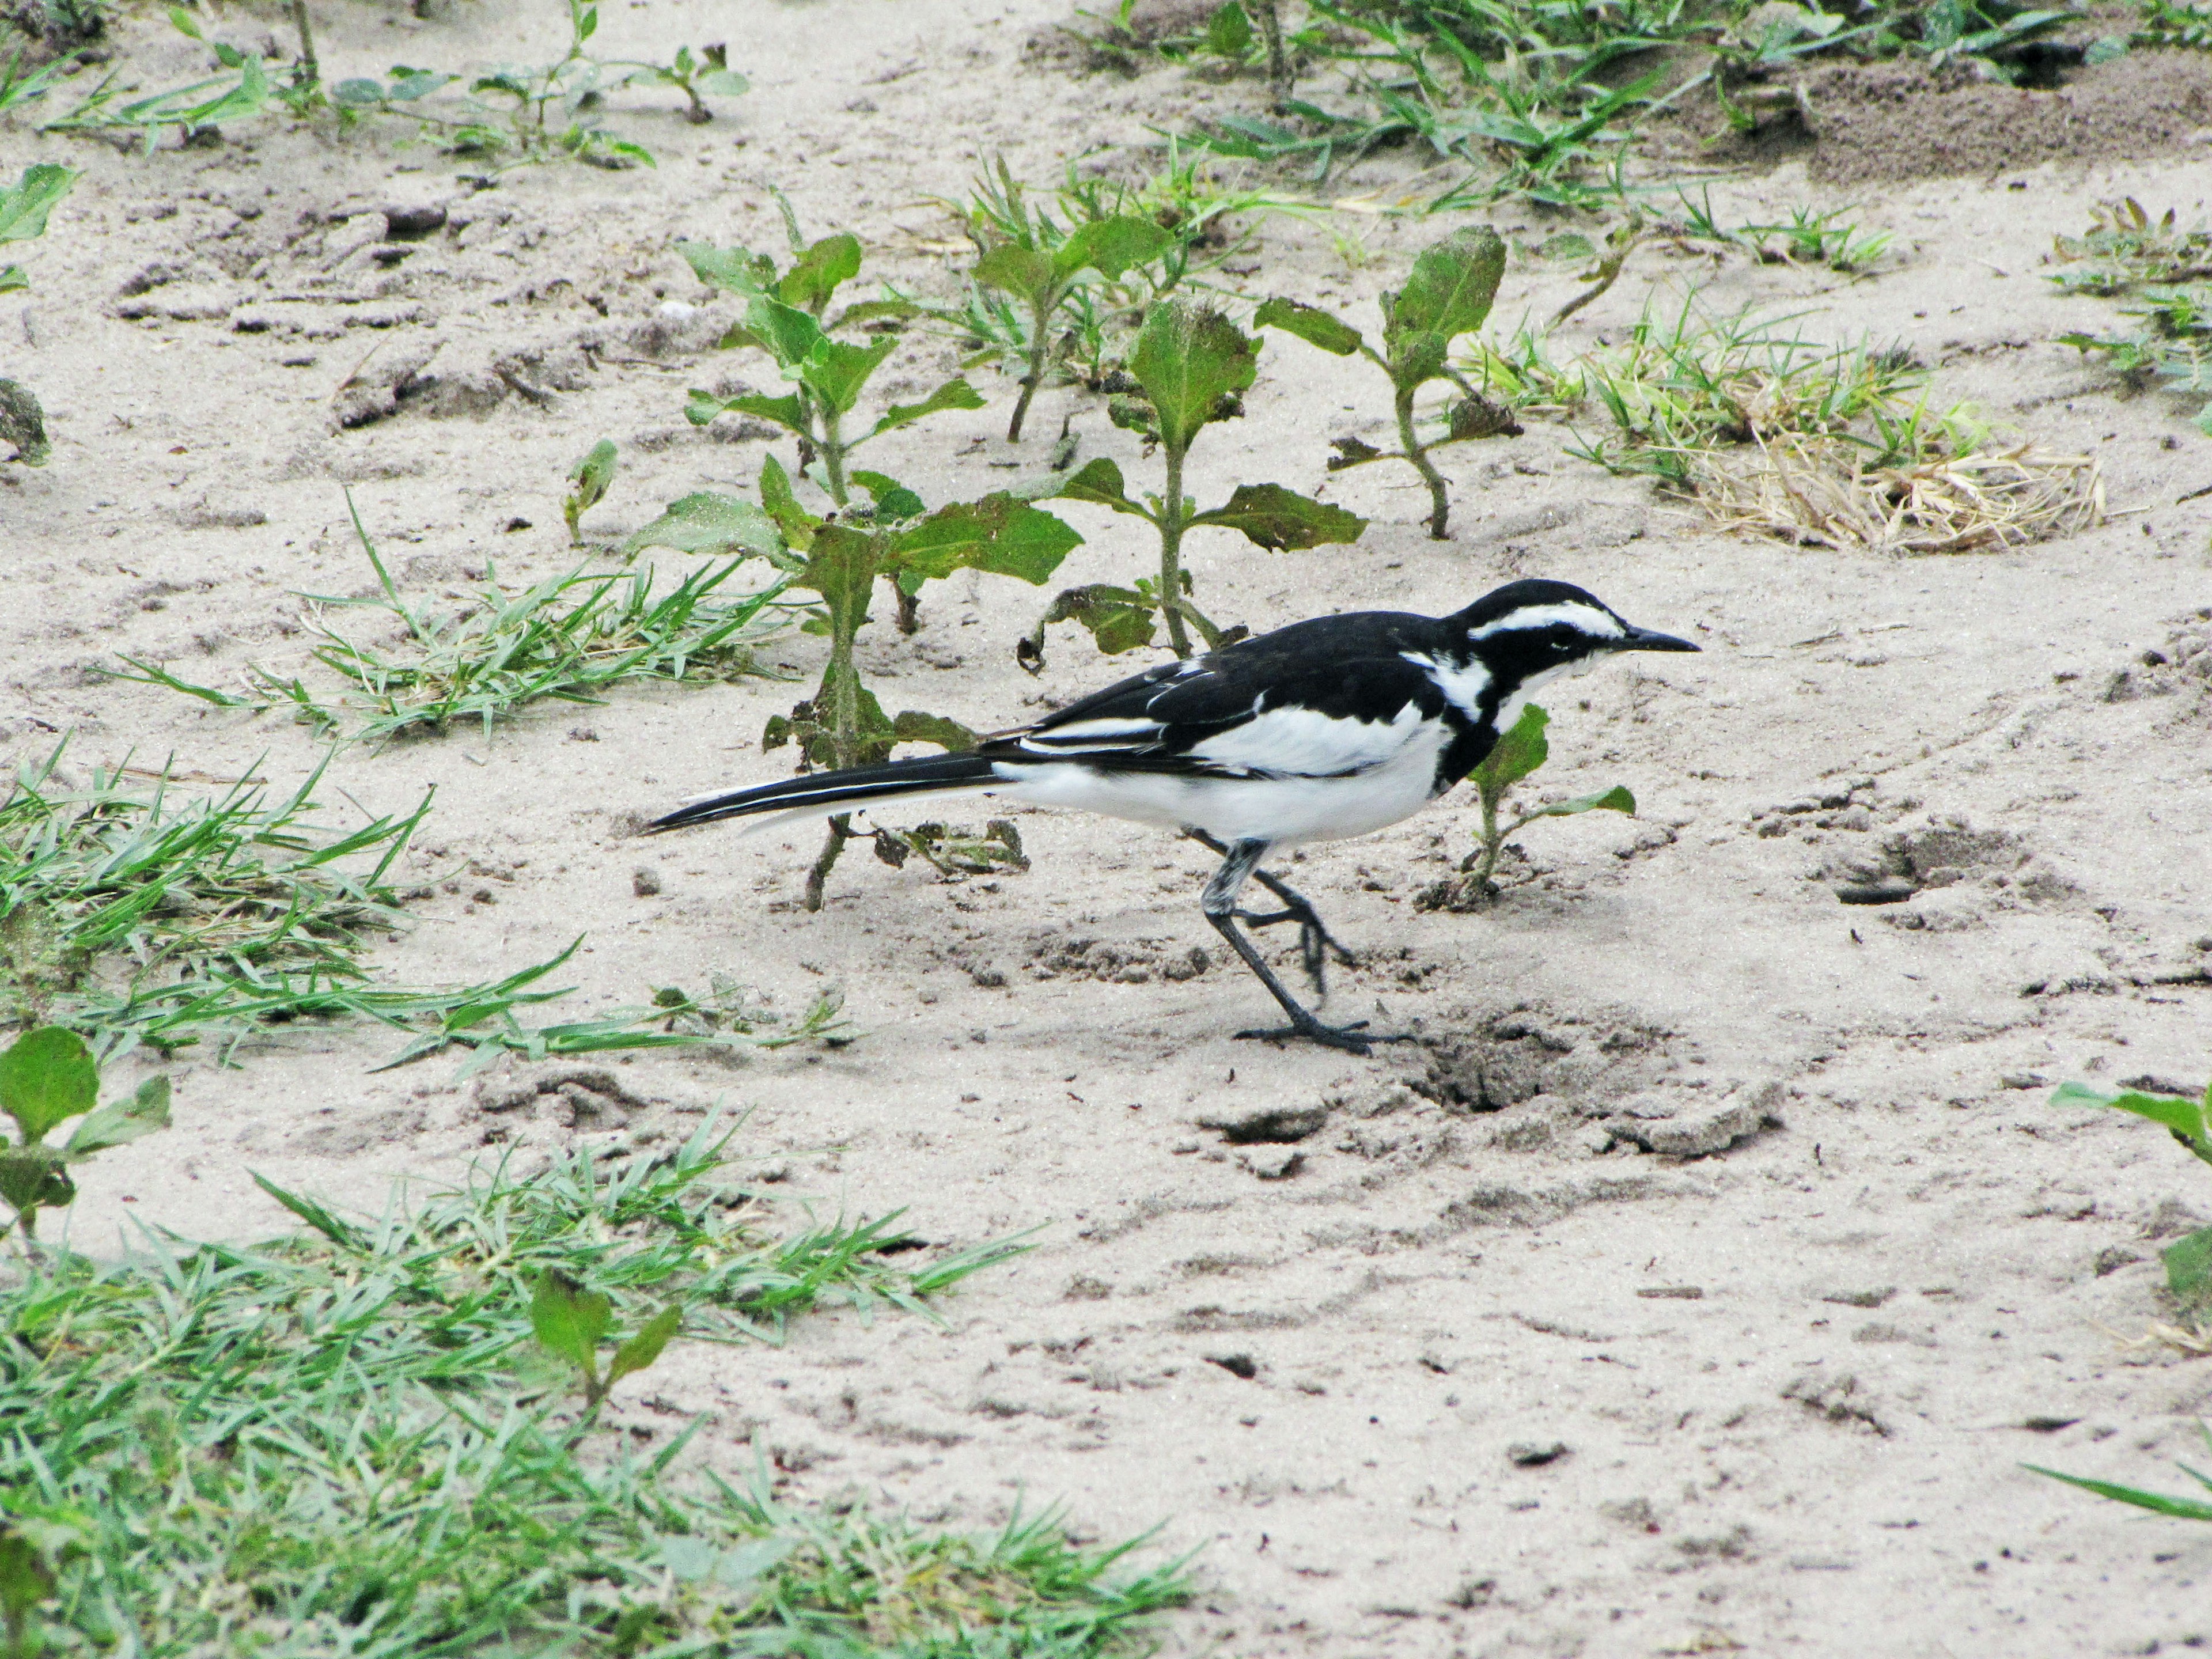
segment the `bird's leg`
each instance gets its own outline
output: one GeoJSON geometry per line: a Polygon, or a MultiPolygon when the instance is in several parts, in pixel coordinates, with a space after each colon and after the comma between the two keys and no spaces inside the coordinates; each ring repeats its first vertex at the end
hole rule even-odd
{"type": "Polygon", "coordinates": [[[1291,1022],[1289,1027],[1240,1031],[1239,1038],[1279,1038],[1297,1036],[1364,1056],[1373,1042],[1410,1040],[1399,1036],[1372,1036],[1364,1031],[1364,1021],[1341,1027],[1327,1025],[1292,997],[1237,926],[1238,895],[1268,848],[1265,842],[1243,840],[1226,849],[1224,862],[1204,888],[1200,904],[1207,919],[1284,1009],[1291,1022]]]}
{"type": "MultiPolygon", "coordinates": [[[[1250,875],[1273,893],[1286,908],[1265,914],[1240,910],[1235,913],[1237,919],[1255,929],[1290,921],[1299,922],[1301,957],[1307,975],[1319,994],[1326,995],[1325,952],[1333,952],[1343,966],[1357,966],[1358,957],[1331,934],[1310,901],[1279,878],[1255,867],[1250,875]]],[[[1186,826],[1184,835],[1225,858],[1230,849],[1207,831],[1186,826]]]]}

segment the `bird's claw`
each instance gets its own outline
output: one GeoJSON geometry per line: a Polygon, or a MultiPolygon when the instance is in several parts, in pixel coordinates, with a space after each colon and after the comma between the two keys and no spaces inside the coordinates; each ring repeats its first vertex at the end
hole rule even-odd
{"type": "Polygon", "coordinates": [[[1343,1026],[1331,1026],[1311,1018],[1285,1027],[1246,1030],[1236,1033],[1237,1038],[1279,1042],[1299,1038],[1364,1057],[1373,1044],[1413,1041],[1411,1034],[1389,1033],[1376,1034],[1365,1031],[1366,1021],[1357,1021],[1343,1026]]]}

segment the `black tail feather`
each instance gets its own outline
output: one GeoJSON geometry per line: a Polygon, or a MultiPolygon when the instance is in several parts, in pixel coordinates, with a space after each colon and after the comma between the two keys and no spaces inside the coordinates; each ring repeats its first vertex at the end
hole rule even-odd
{"type": "Polygon", "coordinates": [[[724,818],[781,811],[840,807],[911,794],[976,787],[999,781],[991,762],[972,754],[917,757],[871,766],[805,774],[771,783],[703,798],[687,804],[645,826],[648,834],[683,828],[724,818]]]}

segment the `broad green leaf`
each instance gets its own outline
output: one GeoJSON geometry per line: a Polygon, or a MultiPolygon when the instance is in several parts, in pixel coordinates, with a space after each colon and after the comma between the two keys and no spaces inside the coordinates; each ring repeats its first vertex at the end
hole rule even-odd
{"type": "Polygon", "coordinates": [[[1064,281],[1085,267],[1096,270],[1110,280],[1120,278],[1127,270],[1162,257],[1175,246],[1174,234],[1152,221],[1132,215],[1115,215],[1086,223],[1071,234],[1052,254],[1048,264],[1051,274],[1064,281]]]}
{"type": "Polygon", "coordinates": [[[578,486],[574,493],[579,514],[603,499],[617,470],[617,449],[613,441],[601,440],[577,463],[568,477],[578,486]]]}
{"type": "Polygon", "coordinates": [[[771,558],[784,550],[784,539],[775,521],[759,507],[738,497],[702,491],[689,494],[670,503],[661,516],[633,534],[623,544],[623,553],[632,554],[648,547],[667,547],[686,553],[720,556],[736,553],[771,558]]]}
{"type": "Polygon", "coordinates": [[[920,516],[927,508],[918,494],[890,476],[870,470],[855,470],[848,475],[851,482],[866,490],[874,502],[878,522],[893,521],[920,516]]]}
{"type": "Polygon", "coordinates": [[[917,742],[934,744],[951,753],[967,753],[975,747],[979,738],[971,729],[950,718],[915,711],[902,711],[891,724],[898,742],[917,742]]]}
{"type": "Polygon", "coordinates": [[[861,246],[857,238],[848,234],[839,234],[821,239],[807,247],[776,284],[776,295],[785,303],[818,316],[838,286],[858,275],[861,263],[861,246]]]}
{"type": "Polygon", "coordinates": [[[1208,16],[1205,37],[1206,51],[1217,56],[1240,60],[1249,52],[1253,40],[1253,25],[1238,0],[1226,0],[1208,16]]]}
{"type": "Polygon", "coordinates": [[[1197,514],[1188,522],[1236,529],[1257,545],[1273,550],[1304,549],[1324,544],[1354,543],[1366,528],[1368,520],[1337,507],[1318,502],[1278,484],[1239,485],[1225,506],[1197,514]]]}
{"type": "Polygon", "coordinates": [[[167,9],[168,19],[178,31],[196,40],[204,40],[204,37],[197,20],[182,5],[172,5],[167,9]]]}
{"type": "Polygon", "coordinates": [[[764,295],[755,297],[747,310],[746,328],[787,371],[797,370],[826,339],[817,320],[811,314],[764,295]]]}
{"type": "Polygon", "coordinates": [[[58,1153],[42,1146],[0,1146],[0,1197],[15,1211],[18,1218],[27,1221],[38,1207],[64,1207],[72,1202],[76,1191],[58,1153]]]}
{"type": "Polygon", "coordinates": [[[1634,816],[1637,809],[1632,793],[1625,786],[1616,786],[1606,791],[1534,809],[1523,816],[1525,823],[1540,817],[1574,816],[1595,810],[1608,810],[1634,816]]]}
{"type": "Polygon", "coordinates": [[[976,281],[985,286],[1020,295],[1042,305],[1050,292],[1055,274],[1054,258],[1050,254],[1007,241],[991,247],[979,258],[973,274],[976,281]]]}
{"type": "Polygon", "coordinates": [[[1091,584],[1064,591],[1056,597],[1017,653],[1025,665],[1042,665],[1043,630],[1052,623],[1072,620],[1090,632],[1102,653],[1111,655],[1152,644],[1155,635],[1158,608],[1149,595],[1137,590],[1103,584],[1091,584]]]}
{"type": "Polygon", "coordinates": [[[90,1111],[96,1103],[99,1076],[97,1063],[82,1040],[73,1032],[56,1027],[42,1027],[22,1035],[0,1057],[0,1109],[15,1119],[26,1145],[40,1143],[52,1128],[70,1117],[90,1111]]]}
{"type": "Polygon", "coordinates": [[[1459,230],[1419,254],[1403,290],[1385,298],[1387,355],[1398,385],[1419,384],[1439,373],[1451,339],[1479,327],[1489,314],[1504,270],[1505,250],[1502,240],[1486,226],[1459,230]]]}
{"type": "Polygon", "coordinates": [[[1147,313],[1129,362],[1130,372],[1143,387],[1152,404],[1162,442],[1173,453],[1184,452],[1224,399],[1252,386],[1256,370],[1257,344],[1218,311],[1170,298],[1155,303],[1147,313]]]}
{"type": "Polygon", "coordinates": [[[1364,338],[1359,331],[1345,323],[1331,313],[1285,298],[1270,298],[1259,307],[1253,319],[1255,327],[1270,326],[1280,328],[1333,355],[1346,356],[1357,352],[1364,338]]]}
{"type": "Polygon", "coordinates": [[[0,294],[27,289],[30,286],[27,276],[22,266],[11,264],[0,268],[0,294]]]}
{"type": "Polygon", "coordinates": [[[2039,1466],[2023,1465],[2029,1470],[2086,1490],[2098,1495],[2176,1518],[2212,1522],[2212,1504],[2193,1499],[2176,1498],[2068,1474],[2039,1466]]]}
{"type": "Polygon", "coordinates": [[[1148,518],[1152,514],[1126,495],[1123,479],[1117,465],[1109,459],[1098,458],[1089,462],[1062,483],[1054,494],[1061,498],[1109,506],[1117,512],[1148,518]]]}
{"type": "Polygon", "coordinates": [[[750,415],[775,422],[803,436],[810,436],[802,401],[796,392],[775,398],[761,394],[745,393],[722,398],[694,388],[685,410],[687,419],[694,425],[705,425],[725,412],[750,415]]]}
{"type": "Polygon", "coordinates": [[[799,367],[799,378],[818,397],[830,411],[840,416],[852,410],[864,385],[897,344],[896,339],[885,337],[867,346],[853,345],[823,337],[814,344],[799,367]]]}
{"type": "Polygon", "coordinates": [[[834,328],[842,328],[865,322],[883,319],[907,319],[922,314],[921,308],[910,301],[899,299],[878,299],[855,302],[841,312],[830,325],[834,328]]]}
{"type": "Polygon", "coordinates": [[[2166,1269],[2170,1290],[2184,1303],[2197,1306],[2212,1301],[2212,1227],[2195,1231],[2160,1251],[2160,1258],[2166,1269]]]}
{"type": "Polygon", "coordinates": [[[763,506],[791,546],[804,550],[821,520],[799,505],[785,470],[774,455],[764,457],[757,482],[763,506]]]}
{"type": "Polygon", "coordinates": [[[0,187],[0,242],[32,240],[45,233],[50,211],[69,193],[79,174],[66,167],[48,163],[27,167],[16,185],[0,187]]]}
{"type": "Polygon", "coordinates": [[[750,90],[750,82],[742,73],[724,69],[709,70],[698,76],[695,84],[702,90],[727,96],[743,95],[750,90]]]}
{"type": "Polygon", "coordinates": [[[1012,576],[1042,586],[1082,537],[1058,517],[1002,492],[970,503],[956,503],[939,510],[896,537],[892,547],[901,570],[935,580],[963,567],[1012,576]]]}
{"type": "Polygon", "coordinates": [[[2182,1097],[2152,1095],[2130,1089],[2107,1094],[2074,1081],[2063,1084],[2052,1094],[2048,1103],[2055,1106],[2099,1105],[2114,1108],[2154,1121],[2197,1146],[2212,1151],[2212,1085],[2208,1085],[2204,1100],[2197,1103],[2182,1097]]]}
{"type": "Polygon", "coordinates": [[[1549,717],[1539,705],[1526,704],[1514,726],[1502,735],[1470,776],[1486,793],[1500,793],[1543,765],[1548,757],[1548,744],[1544,733],[1549,717]]]}
{"type": "Polygon", "coordinates": [[[63,1149],[64,1157],[71,1161],[79,1161],[109,1147],[123,1145],[170,1125],[170,1084],[167,1076],[158,1075],[145,1080],[131,1096],[100,1107],[88,1115],[75,1128],[63,1149]]]}
{"type": "Polygon", "coordinates": [[[588,1380],[597,1382],[597,1348],[611,1323],[611,1305],[605,1295],[589,1290],[557,1271],[549,1270],[538,1278],[531,1305],[531,1326],[537,1340],[545,1348],[572,1364],[588,1380]]]}
{"type": "Polygon", "coordinates": [[[937,386],[920,404],[889,405],[877,422],[871,435],[905,426],[932,414],[951,409],[975,410],[985,406],[985,398],[964,379],[957,378],[937,386]]]}
{"type": "Polygon", "coordinates": [[[866,617],[871,586],[881,568],[875,538],[845,526],[829,522],[817,530],[806,563],[793,578],[793,585],[812,590],[822,596],[834,617],[854,630],[866,617]]]}
{"type": "Polygon", "coordinates": [[[656,1361],[668,1343],[681,1330],[681,1309],[672,1304],[618,1346],[610,1362],[605,1385],[610,1389],[624,1376],[646,1370],[656,1361]]]}

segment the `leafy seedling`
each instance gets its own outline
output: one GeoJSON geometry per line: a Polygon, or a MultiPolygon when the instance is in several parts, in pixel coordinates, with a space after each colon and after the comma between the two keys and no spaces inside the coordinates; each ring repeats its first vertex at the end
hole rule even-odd
{"type": "MultiPolygon", "coordinates": [[[[33,240],[45,233],[51,211],[71,190],[78,174],[58,164],[37,164],[26,168],[16,185],[0,185],[0,243],[33,240]]],[[[0,378],[0,442],[13,447],[14,458],[33,466],[43,465],[51,453],[40,402],[29,388],[11,379],[0,378]]],[[[0,264],[0,294],[28,289],[28,278],[21,264],[0,264]]]]}
{"type": "MultiPolygon", "coordinates": [[[[2055,1106],[2100,1106],[2130,1113],[2161,1125],[2192,1155],[2212,1164],[2212,1084],[2209,1084],[2201,1100],[2128,1089],[2109,1093],[2069,1081],[2054,1092],[2049,1103],[2055,1106]]],[[[2160,1251],[2171,1291],[2183,1304],[2201,1311],[2212,1308],[2212,1226],[2191,1231],[2160,1251]]]]}
{"type": "Polygon", "coordinates": [[[580,516],[604,498],[615,477],[617,465],[617,446],[610,440],[601,440],[577,463],[568,476],[575,487],[563,501],[562,512],[573,546],[583,544],[579,526],[580,516]]]}
{"type": "MultiPolygon", "coordinates": [[[[1242,414],[1241,396],[1254,381],[1259,343],[1216,310],[1170,298],[1156,303],[1146,314],[1128,366],[1145,398],[1117,398],[1109,409],[1115,423],[1139,432],[1159,448],[1165,472],[1162,493],[1132,501],[1117,464],[1103,458],[1088,463],[1053,492],[1061,498],[1100,505],[1151,522],[1159,533],[1158,579],[1127,588],[1085,588],[1058,596],[1046,617],[1076,621],[1109,653],[1151,643],[1155,617],[1164,618],[1170,646],[1179,658],[1190,656],[1194,628],[1209,650],[1243,636],[1243,630],[1218,628],[1193,602],[1194,583],[1181,564],[1182,539],[1193,527],[1232,528],[1264,550],[1284,550],[1357,541],[1367,520],[1274,483],[1238,484],[1225,504],[1200,513],[1183,489],[1184,468],[1189,448],[1206,425],[1242,414]]],[[[1022,661],[1035,672],[1042,663],[1042,623],[1021,645],[1022,661]]]]}
{"type": "Polygon", "coordinates": [[[1513,726],[1502,734],[1487,756],[1468,775],[1477,793],[1481,817],[1480,844],[1461,863],[1462,876],[1424,899],[1424,908],[1467,908],[1496,896],[1493,876],[1507,838],[1540,818],[1573,816],[1595,810],[1613,811],[1633,816],[1637,806],[1632,792],[1625,786],[1535,808],[1500,826],[1499,809],[1509,792],[1544,764],[1548,757],[1547,714],[1540,706],[1527,703],[1513,726]]]}
{"type": "MultiPolygon", "coordinates": [[[[861,679],[854,657],[854,640],[868,621],[874,582],[884,579],[903,602],[918,595],[925,583],[966,568],[1042,585],[1083,538],[1058,517],[1006,492],[929,510],[917,494],[888,476],[864,470],[851,476],[873,501],[819,516],[800,504],[788,474],[771,455],[762,465],[760,507],[702,491],[680,500],[639,537],[713,553],[764,551],[790,586],[819,596],[821,613],[805,627],[830,637],[830,654],[816,694],[766,726],[764,748],[797,744],[803,768],[841,769],[881,763],[900,742],[923,742],[959,753],[975,746],[975,735],[957,721],[915,710],[890,718],[861,679]]],[[[831,818],[824,848],[807,878],[807,908],[821,907],[823,883],[852,832],[849,814],[831,818]]]]}
{"type": "Polygon", "coordinates": [[[574,1368],[583,1384],[586,1415],[595,1414],[612,1388],[625,1377],[650,1368],[681,1328],[681,1308],[669,1305],[614,1349],[603,1378],[599,1367],[599,1349],[611,1326],[611,1302],[605,1294],[587,1289],[562,1272],[548,1269],[538,1280],[529,1311],[532,1333],[539,1345],[574,1368]]]}
{"type": "Polygon", "coordinates": [[[847,429],[868,380],[898,344],[896,336],[884,333],[860,345],[836,337],[840,329],[909,313],[912,308],[900,301],[863,301],[825,322],[825,311],[837,288],[859,275],[862,254],[859,239],[844,233],[803,244],[793,224],[793,262],[781,271],[769,257],[695,242],[678,246],[702,281],[745,300],[745,319],[726,334],[723,347],[749,347],[769,355],[793,390],[780,398],[749,392],[723,398],[695,388],[685,413],[691,422],[703,427],[726,412],[772,422],[798,437],[801,473],[816,479],[840,513],[852,506],[848,457],[867,441],[949,409],[981,409],[984,399],[963,378],[948,379],[915,404],[887,405],[866,432],[856,435],[847,429]]]}
{"type": "Polygon", "coordinates": [[[99,1065],[82,1039],[70,1030],[48,1026],[28,1030],[0,1055],[0,1109],[15,1122],[17,1139],[0,1146],[0,1198],[9,1205],[25,1240],[34,1238],[39,1209],[66,1207],[76,1194],[68,1170],[103,1151],[168,1126],[170,1087],[166,1075],[148,1079],[131,1097],[98,1106],[99,1065]],[[48,1145],[49,1133],[71,1118],[82,1119],[59,1147],[48,1145]]]}
{"type": "Polygon", "coordinates": [[[1328,312],[1285,298],[1270,299],[1255,313],[1255,325],[1279,327],[1336,356],[1363,356],[1382,369],[1391,381],[1401,448],[1384,452],[1352,437],[1334,441],[1338,454],[1328,463],[1332,471],[1385,459],[1406,460],[1419,473],[1429,490],[1431,509],[1427,523],[1431,539],[1446,539],[1449,503],[1447,483],[1429,456],[1431,449],[1443,444],[1485,437],[1518,435],[1521,429],[1510,410],[1492,403],[1452,368],[1447,360],[1453,341],[1481,327],[1494,301],[1505,262],[1505,246],[1492,229],[1483,227],[1460,229],[1425,249],[1416,258],[1404,289],[1380,296],[1384,327],[1382,350],[1377,351],[1358,331],[1328,312]],[[1415,422],[1415,398],[1423,386],[1437,379],[1454,382],[1462,395],[1445,410],[1443,434],[1425,441],[1415,422]]]}
{"type": "Polygon", "coordinates": [[[1132,267],[1158,259],[1176,244],[1174,234],[1151,219],[1116,212],[1064,228],[1047,212],[1029,207],[1023,189],[1000,157],[995,189],[987,179],[977,192],[987,203],[963,216],[984,245],[973,274],[977,284],[1010,295],[1026,312],[1024,337],[1021,338],[1021,390],[1009,422],[1008,441],[1018,441],[1030,403],[1044,379],[1063,307],[1068,307],[1088,273],[1117,280],[1132,267]]]}

